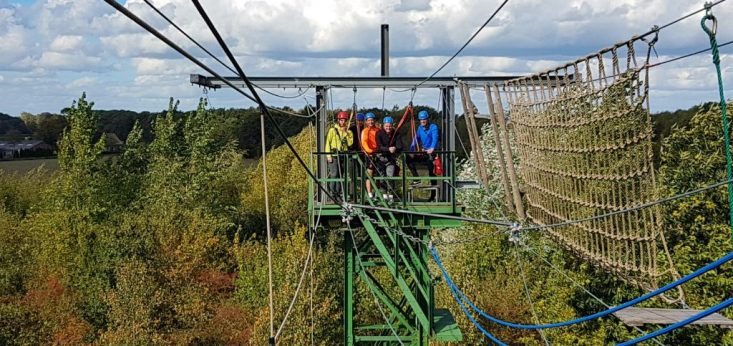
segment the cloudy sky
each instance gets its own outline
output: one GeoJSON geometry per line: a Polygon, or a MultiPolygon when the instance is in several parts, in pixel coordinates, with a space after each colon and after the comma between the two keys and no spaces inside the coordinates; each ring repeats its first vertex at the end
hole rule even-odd
{"type": "MultiPolygon", "coordinates": [[[[0,112],[17,115],[21,112],[56,112],[67,106],[85,90],[98,109],[160,110],[166,107],[168,97],[180,98],[183,110],[192,108],[203,90],[188,83],[189,74],[203,72],[100,0],[0,0],[0,112]]],[[[463,44],[500,4],[498,0],[204,0],[203,4],[247,73],[252,76],[379,76],[379,30],[382,23],[390,24],[391,76],[428,76],[463,44]]],[[[647,31],[655,24],[661,25],[702,7],[703,0],[510,0],[503,10],[463,53],[439,74],[445,76],[518,75],[540,71],[647,31]]],[[[717,99],[716,80],[709,53],[654,68],[651,77],[652,111],[675,109],[717,99]]],[[[657,45],[658,61],[709,47],[708,39],[699,26],[700,14],[661,31],[657,45]]],[[[203,44],[224,58],[190,0],[152,0],[154,4],[203,44]]],[[[159,17],[141,0],[127,0],[124,5],[199,58],[206,56],[159,17]]],[[[718,41],[722,43],[733,39],[733,2],[726,2],[714,8],[713,13],[719,18],[718,41]]],[[[209,93],[211,103],[217,107],[246,107],[254,105],[228,89],[209,93]]],[[[362,106],[381,106],[382,89],[358,91],[358,103],[362,106]]],[[[733,49],[733,45],[721,49],[725,82],[733,84],[733,49]]],[[[438,93],[434,90],[420,90],[415,97],[417,103],[438,106],[438,93]]],[[[286,101],[265,95],[267,104],[302,108],[306,102],[303,98],[286,101]]],[[[387,90],[385,103],[404,105],[410,96],[387,90]]],[[[351,105],[352,90],[335,92],[336,107],[351,105]]],[[[231,75],[211,59],[203,59],[222,74],[231,75]]],[[[293,95],[298,90],[272,90],[285,95],[293,95]]]]}

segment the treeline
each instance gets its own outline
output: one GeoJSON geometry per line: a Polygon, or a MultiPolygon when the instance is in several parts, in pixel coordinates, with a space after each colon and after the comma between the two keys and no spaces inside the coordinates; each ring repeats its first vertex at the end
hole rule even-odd
{"type": "Polygon", "coordinates": [[[32,133],[25,124],[20,118],[14,117],[0,112],[0,135],[11,136],[22,136],[27,135],[32,133]]]}
{"type": "MultiPolygon", "coordinates": [[[[59,144],[59,169],[52,178],[34,171],[24,176],[0,174],[0,310],[0,345],[60,344],[211,345],[266,345],[269,327],[262,168],[242,169],[241,152],[233,140],[221,138],[218,125],[226,122],[225,113],[208,110],[202,105],[188,116],[177,113],[175,103],[150,123],[150,140],[146,140],[141,122],[134,123],[126,139],[126,151],[114,160],[100,160],[101,144],[94,140],[100,118],[84,96],[67,111],[68,131],[59,144]]],[[[530,253],[490,226],[468,225],[451,233],[441,230],[432,236],[483,237],[471,242],[440,247],[441,254],[455,281],[478,306],[499,318],[524,323],[561,321],[603,310],[603,305],[567,279],[580,283],[610,306],[640,295],[642,291],[559,248],[541,233],[526,234],[520,239],[538,253],[530,253]]],[[[275,321],[278,326],[295,291],[307,250],[307,177],[287,147],[273,147],[268,159],[271,209],[275,237],[273,242],[275,321]]],[[[278,342],[285,345],[342,343],[342,306],[343,258],[340,232],[317,232],[313,268],[278,342]]],[[[677,269],[684,275],[731,250],[726,188],[722,186],[712,192],[665,204],[660,219],[677,269]]],[[[725,179],[725,165],[717,106],[699,110],[685,126],[665,135],[658,178],[660,195],[667,196],[725,179]]],[[[539,333],[485,325],[489,331],[513,344],[543,345],[542,337],[556,345],[591,345],[614,344],[641,334],[612,317],[539,333]]],[[[687,303],[693,308],[707,308],[728,297],[733,288],[733,274],[726,265],[714,275],[706,275],[685,285],[687,303]]],[[[733,343],[733,332],[712,326],[682,328],[657,340],[668,345],[712,345],[733,343]]],[[[483,190],[484,196],[460,196],[468,214],[500,219],[503,199],[496,185],[483,190]]],[[[485,339],[464,316],[443,282],[438,282],[436,306],[450,308],[464,335],[464,344],[485,344],[485,339]]],[[[359,285],[357,302],[364,322],[381,323],[382,317],[366,287],[359,285]]],[[[298,153],[306,154],[316,141],[308,127],[291,139],[298,153]]],[[[655,300],[654,306],[677,307],[655,300]]]]}
{"type": "MultiPolygon", "coordinates": [[[[0,114],[0,139],[16,140],[28,137],[42,140],[47,143],[56,146],[65,129],[68,125],[68,113],[70,109],[63,109],[60,114],[44,113],[35,115],[25,112],[18,118],[0,114]]],[[[257,157],[261,156],[260,141],[260,125],[259,118],[260,114],[255,108],[239,109],[220,109],[209,109],[220,117],[220,121],[214,125],[220,141],[235,141],[246,157],[257,157]]],[[[98,120],[95,130],[96,139],[104,133],[113,133],[124,142],[128,137],[136,122],[141,127],[143,141],[150,143],[153,139],[153,126],[155,119],[166,114],[166,111],[154,112],[138,112],[126,110],[93,110],[98,120]]],[[[310,119],[275,113],[275,118],[282,130],[289,136],[299,133],[308,123],[310,119]]],[[[268,148],[282,144],[282,140],[278,137],[274,131],[268,131],[268,148]]],[[[195,111],[184,112],[176,110],[173,116],[179,119],[191,116],[195,111]]],[[[286,107],[288,112],[298,112],[286,107]]],[[[306,114],[306,110],[301,110],[301,114],[306,114]]]]}
{"type": "MultiPolygon", "coordinates": [[[[63,109],[60,114],[46,113],[34,114],[23,112],[19,118],[0,113],[0,140],[14,140],[31,137],[55,146],[68,124],[66,114],[69,109],[63,109]]],[[[262,155],[259,140],[260,114],[256,108],[251,107],[246,109],[222,108],[209,109],[209,112],[221,115],[221,123],[216,124],[218,134],[222,141],[236,140],[237,147],[244,152],[245,157],[256,158],[262,155]]],[[[93,110],[99,119],[96,127],[97,137],[104,133],[115,133],[124,143],[136,122],[142,127],[143,139],[147,142],[151,142],[153,138],[152,125],[156,117],[163,115],[166,111],[154,112],[145,111],[139,112],[124,110],[93,110]]],[[[656,163],[659,163],[659,151],[661,147],[661,140],[667,137],[675,126],[685,126],[699,110],[710,108],[714,103],[706,103],[686,109],[656,113],[651,116],[653,120],[656,163]]],[[[314,118],[305,118],[309,113],[307,109],[296,110],[284,106],[283,111],[300,114],[303,118],[274,111],[275,118],[282,130],[289,136],[297,134],[308,124],[313,122],[314,118]]],[[[466,152],[471,150],[469,143],[465,119],[461,115],[456,122],[457,135],[456,154],[459,160],[466,159],[466,152]]],[[[363,108],[358,111],[365,113],[370,111],[382,116],[389,115],[399,121],[404,113],[405,109],[395,107],[389,110],[384,110],[377,108],[363,108]]],[[[283,144],[282,139],[273,131],[267,131],[268,149],[283,144]]],[[[415,114],[421,110],[427,110],[434,121],[439,121],[439,112],[429,106],[415,106],[415,114]]],[[[399,132],[404,144],[410,144],[409,121],[399,132]]],[[[476,118],[479,129],[489,121],[485,118],[476,118]]],[[[176,111],[174,116],[180,118],[188,116],[193,113],[176,111]]]]}

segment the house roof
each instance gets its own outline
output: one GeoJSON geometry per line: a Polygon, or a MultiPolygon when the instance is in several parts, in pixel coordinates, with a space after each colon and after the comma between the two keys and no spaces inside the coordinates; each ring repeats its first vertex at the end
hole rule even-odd
{"type": "Polygon", "coordinates": [[[0,141],[0,150],[7,151],[12,151],[33,149],[35,147],[45,144],[42,140],[22,140],[20,141],[0,141]]]}
{"type": "Polygon", "coordinates": [[[108,132],[110,133],[104,133],[105,141],[105,145],[108,146],[115,146],[124,145],[124,142],[121,141],[118,136],[114,133],[108,132]]]}

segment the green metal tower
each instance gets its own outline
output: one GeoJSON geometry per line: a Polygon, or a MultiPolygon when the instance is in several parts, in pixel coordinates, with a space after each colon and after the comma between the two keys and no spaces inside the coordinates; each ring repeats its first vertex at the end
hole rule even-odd
{"type": "MultiPolygon", "coordinates": [[[[344,345],[366,344],[385,344],[428,345],[430,341],[457,342],[462,340],[462,335],[449,311],[435,308],[434,288],[437,278],[428,267],[429,256],[428,247],[431,229],[461,226],[458,221],[441,218],[440,215],[460,215],[460,209],[451,198],[441,202],[420,202],[410,201],[420,188],[408,188],[408,182],[419,179],[410,177],[372,178],[363,173],[364,165],[359,154],[343,154],[338,158],[344,162],[345,171],[341,178],[323,179],[322,183],[337,182],[343,185],[345,200],[361,205],[434,214],[434,216],[418,216],[396,212],[374,210],[333,203],[320,205],[315,198],[309,208],[313,213],[320,212],[320,218],[332,218],[333,228],[343,233],[344,272],[343,300],[344,322],[344,345]],[[361,188],[367,178],[376,186],[379,180],[398,180],[402,190],[401,202],[389,203],[381,198],[366,199],[361,188]],[[364,299],[373,300],[374,304],[367,309],[359,310],[367,304],[358,304],[364,299]]],[[[451,174],[436,179],[448,182],[456,182],[451,174]]],[[[381,196],[380,190],[376,187],[376,196],[381,196]]],[[[451,153],[443,153],[444,156],[452,158],[451,153]]],[[[310,186],[311,193],[315,192],[315,186],[310,186]]]]}
{"type": "MultiPolygon", "coordinates": [[[[430,342],[461,342],[462,335],[448,309],[436,309],[434,292],[437,276],[430,272],[428,264],[428,244],[431,230],[461,226],[459,222],[441,216],[460,216],[463,208],[456,204],[455,189],[462,185],[455,180],[456,119],[454,90],[458,85],[458,80],[470,86],[482,86],[512,79],[517,76],[471,77],[385,77],[250,77],[249,80],[261,88],[315,88],[316,104],[315,124],[316,130],[315,174],[321,187],[335,182],[343,186],[343,204],[333,202],[310,180],[308,206],[311,219],[311,227],[315,226],[315,215],[320,213],[321,229],[339,232],[343,233],[344,272],[343,296],[344,322],[344,344],[397,344],[426,345],[430,342]],[[329,124],[330,91],[333,87],[353,89],[356,103],[356,90],[361,88],[436,89],[440,91],[440,111],[437,118],[431,119],[440,127],[440,146],[444,175],[431,180],[432,184],[415,187],[407,183],[421,178],[406,177],[404,173],[399,177],[387,178],[381,177],[376,180],[393,180],[395,193],[399,201],[392,203],[378,197],[382,195],[378,190],[376,199],[365,198],[363,187],[367,178],[362,154],[356,153],[343,153],[338,155],[344,171],[340,178],[328,178],[325,148],[325,137],[329,124]],[[433,190],[437,195],[436,201],[429,202],[418,195],[425,190],[433,190]],[[364,298],[375,303],[367,309],[359,309],[365,306],[364,298]],[[386,208],[377,211],[373,207],[386,208]],[[418,215],[404,212],[423,213],[418,215]]],[[[217,78],[191,74],[190,82],[207,88],[219,88],[229,86],[217,78]]],[[[243,86],[243,81],[236,77],[227,77],[228,82],[243,86]]],[[[405,171],[405,153],[401,157],[401,169],[405,171]]],[[[374,178],[369,177],[373,186],[378,186],[374,178]]]]}

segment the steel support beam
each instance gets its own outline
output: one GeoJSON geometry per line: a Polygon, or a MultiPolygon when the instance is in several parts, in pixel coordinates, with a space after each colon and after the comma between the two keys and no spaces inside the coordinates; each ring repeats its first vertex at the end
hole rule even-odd
{"type": "Polygon", "coordinates": [[[389,76],[389,24],[382,24],[381,27],[381,76],[389,76]]]}
{"type": "MultiPolygon", "coordinates": [[[[460,80],[470,86],[475,87],[481,87],[485,84],[496,84],[519,77],[517,76],[466,76],[462,77],[434,77],[426,81],[424,77],[247,77],[251,82],[262,88],[301,88],[320,87],[347,88],[408,88],[440,88],[457,86],[457,81],[460,80]]],[[[191,83],[205,87],[212,88],[228,87],[225,83],[214,77],[193,74],[189,76],[191,83]]],[[[223,77],[237,87],[246,85],[240,77],[223,77]]]]}
{"type": "MultiPolygon", "coordinates": [[[[329,104],[328,93],[328,88],[320,86],[322,87],[316,87],[316,108],[318,112],[316,120],[316,128],[317,152],[325,152],[325,139],[328,127],[327,105],[329,104]]],[[[328,178],[326,157],[323,155],[317,155],[317,177],[320,179],[328,178]]],[[[316,189],[317,196],[317,200],[325,203],[326,196],[320,189],[316,189]]]]}
{"type": "MultiPolygon", "coordinates": [[[[455,92],[453,86],[440,87],[442,130],[441,135],[442,150],[451,152],[455,152],[456,147],[455,128],[456,119],[455,106],[455,92]]],[[[452,191],[454,184],[444,182],[441,191],[443,192],[440,200],[450,202],[455,206],[454,195],[452,191]]],[[[455,160],[444,160],[445,175],[455,177],[455,160]]]]}

